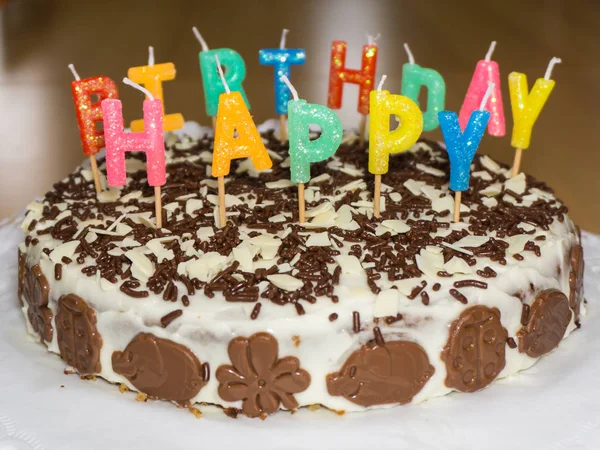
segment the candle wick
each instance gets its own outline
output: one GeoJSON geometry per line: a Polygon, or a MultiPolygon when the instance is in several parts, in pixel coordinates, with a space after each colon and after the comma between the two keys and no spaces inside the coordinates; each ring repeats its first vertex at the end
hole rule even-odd
{"type": "Polygon", "coordinates": [[[379,85],[378,83],[377,90],[380,91],[381,91],[384,83],[387,77],[388,76],[384,74],[380,80],[379,85]]]}
{"type": "Polygon", "coordinates": [[[488,87],[482,99],[479,109],[481,111],[483,111],[492,93],[495,86],[496,85],[492,82],[488,82],[488,87]]]}
{"type": "Polygon", "coordinates": [[[299,97],[297,92],[286,75],[282,75],[281,78],[282,81],[286,84],[288,88],[291,92],[294,100],[299,100],[299,97]]]}
{"type": "Polygon", "coordinates": [[[282,31],[282,33],[280,43],[280,49],[285,49],[286,45],[286,37],[289,31],[289,30],[284,28],[282,31]]]}
{"type": "Polygon", "coordinates": [[[133,82],[130,78],[124,77],[122,81],[126,84],[131,86],[145,94],[148,98],[149,100],[153,100],[155,99],[151,92],[137,83],[133,82]]]}
{"type": "Polygon", "coordinates": [[[155,64],[154,49],[152,46],[149,46],[148,49],[148,66],[152,67],[155,64]]]}
{"type": "Polygon", "coordinates": [[[485,61],[490,61],[493,53],[495,49],[497,43],[496,41],[492,41],[489,48],[487,53],[485,57],[485,61]]]}
{"type": "Polygon", "coordinates": [[[544,75],[545,80],[549,80],[551,76],[553,69],[556,64],[562,63],[562,62],[561,58],[553,57],[550,61],[546,71],[545,76],[544,75]]]}
{"type": "Polygon", "coordinates": [[[408,56],[409,62],[411,64],[415,64],[415,60],[413,55],[407,43],[404,43],[403,45],[406,52],[408,56]]]}
{"type": "Polygon", "coordinates": [[[369,34],[365,35],[367,36],[368,45],[375,45],[377,41],[381,36],[380,32],[379,34],[378,32],[377,35],[373,36],[369,34]]]}
{"type": "Polygon", "coordinates": [[[202,50],[203,51],[209,51],[209,48],[206,42],[203,38],[199,31],[198,30],[196,26],[192,27],[192,30],[196,38],[199,42],[201,44],[202,50]]]}
{"type": "Polygon", "coordinates": [[[76,81],[80,81],[80,77],[75,68],[73,64],[69,64],[68,67],[72,73],[74,78],[76,81]]]}
{"type": "Polygon", "coordinates": [[[231,93],[228,85],[226,82],[219,58],[217,54],[215,54],[215,58],[217,66],[217,69],[225,89],[227,94],[231,93]]]}

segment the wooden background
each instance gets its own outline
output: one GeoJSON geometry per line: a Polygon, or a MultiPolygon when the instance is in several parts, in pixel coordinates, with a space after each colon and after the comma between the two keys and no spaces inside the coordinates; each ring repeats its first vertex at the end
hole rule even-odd
{"type": "MultiPolygon", "coordinates": [[[[556,67],[553,78],[558,83],[535,128],[531,148],[525,153],[523,169],[550,183],[569,206],[573,217],[586,230],[600,232],[600,173],[599,131],[600,67],[597,48],[600,43],[600,2],[595,0],[459,0],[267,0],[239,1],[174,0],[164,1],[140,0],[8,0],[0,9],[0,218],[10,216],[69,172],[82,160],[70,90],[71,75],[66,64],[74,63],[82,77],[103,74],[120,81],[129,67],[147,64],[147,45],[154,45],[157,62],[173,61],[177,69],[177,79],[164,85],[167,112],[182,112],[185,118],[207,124],[198,63],[199,46],[190,29],[196,24],[211,47],[232,47],[242,54],[249,72],[244,84],[257,122],[274,116],[273,69],[258,65],[258,49],[278,46],[282,27],[289,28],[288,46],[306,48],[307,64],[292,69],[292,80],[303,98],[316,103],[326,103],[330,42],[340,38],[349,41],[348,66],[358,66],[366,33],[381,33],[378,75],[388,73],[387,89],[399,93],[402,65],[407,61],[401,44],[409,42],[418,64],[439,70],[447,82],[447,108],[459,110],[477,60],[483,58],[492,39],[499,42],[494,58],[500,63],[508,131],[512,125],[506,78],[511,70],[527,73],[531,82],[542,75],[551,56],[563,57],[563,64],[556,67]]],[[[513,162],[509,135],[502,138],[484,137],[480,150],[504,162],[513,162]]],[[[141,116],[141,94],[118,82],[127,121],[141,116]]],[[[357,124],[356,87],[346,87],[341,117],[347,127],[357,124]]],[[[428,137],[440,138],[439,129],[428,137]]]]}

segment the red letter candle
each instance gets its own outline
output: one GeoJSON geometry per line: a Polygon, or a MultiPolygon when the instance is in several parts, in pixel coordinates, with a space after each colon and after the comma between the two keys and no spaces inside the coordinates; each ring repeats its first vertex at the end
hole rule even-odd
{"type": "Polygon", "coordinates": [[[360,128],[360,139],[362,144],[364,137],[364,132],[366,125],[366,117],[369,113],[369,109],[370,93],[374,86],[378,48],[374,43],[374,39],[370,37],[369,44],[363,46],[361,67],[359,70],[346,68],[346,57],[347,43],[344,41],[333,41],[331,49],[331,59],[328,98],[327,106],[332,109],[340,109],[342,106],[342,101],[343,87],[344,83],[359,84],[358,112],[363,115],[360,128]]]}
{"type": "Polygon", "coordinates": [[[79,127],[81,141],[84,154],[90,157],[90,161],[95,183],[96,192],[101,192],[100,180],[96,160],[94,155],[105,145],[104,135],[104,131],[96,129],[96,123],[103,118],[101,106],[101,101],[108,99],[114,99],[118,98],[118,91],[115,82],[108,77],[100,76],[88,78],[81,80],[73,65],[70,63],[69,68],[72,72],[75,79],[71,84],[77,119],[79,127]],[[97,95],[98,99],[96,102],[92,102],[92,95],[97,95]]]}

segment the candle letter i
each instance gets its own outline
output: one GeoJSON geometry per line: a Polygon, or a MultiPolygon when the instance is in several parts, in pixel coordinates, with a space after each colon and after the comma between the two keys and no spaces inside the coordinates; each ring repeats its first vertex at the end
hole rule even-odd
{"type": "Polygon", "coordinates": [[[530,144],[532,129],[539,115],[555,85],[555,81],[550,79],[554,65],[561,62],[561,59],[554,57],[550,60],[544,78],[538,78],[535,83],[530,93],[528,93],[528,87],[526,75],[522,73],[512,72],[509,76],[509,86],[511,103],[514,123],[511,144],[515,149],[515,156],[512,173],[513,177],[519,174],[522,156],[522,151],[528,148],[530,144]]]}
{"type": "Polygon", "coordinates": [[[485,110],[485,106],[494,89],[494,84],[490,83],[478,110],[472,112],[464,132],[462,132],[457,114],[451,111],[443,111],[439,113],[440,126],[445,141],[450,162],[450,189],[455,191],[454,216],[454,222],[460,221],[460,212],[462,192],[468,189],[470,177],[470,166],[481,140],[490,117],[490,113],[485,110]]]}
{"type": "Polygon", "coordinates": [[[126,182],[126,174],[125,151],[142,151],[146,153],[146,161],[148,180],[149,185],[154,186],[155,198],[156,224],[158,229],[162,227],[162,216],[161,187],[166,181],[166,167],[163,128],[162,101],[154,98],[152,94],[146,89],[124,77],[123,82],[130,85],[144,93],[148,98],[143,102],[144,132],[124,132],[122,105],[121,101],[113,99],[102,100],[102,106],[106,147],[106,162],[108,183],[112,186],[123,186],[126,182]]]}
{"type": "Polygon", "coordinates": [[[418,98],[420,90],[422,86],[426,87],[428,92],[427,97],[427,109],[423,114],[423,130],[428,131],[434,130],[439,125],[438,116],[438,112],[444,109],[445,99],[445,83],[443,78],[437,71],[427,68],[423,68],[416,64],[409,46],[405,42],[404,46],[410,61],[403,65],[401,94],[410,98],[419,106],[418,98]]]}
{"type": "Polygon", "coordinates": [[[199,54],[200,67],[202,76],[205,99],[205,106],[207,115],[213,118],[213,128],[214,126],[214,118],[217,114],[220,103],[220,95],[227,92],[238,92],[243,99],[247,109],[251,108],[242,85],[246,72],[246,67],[243,59],[240,54],[231,49],[225,48],[210,50],[205,41],[200,34],[197,28],[193,26],[192,30],[197,39],[201,43],[202,50],[199,54]],[[224,69],[225,75],[221,78],[222,68],[216,66],[216,56],[224,69]]]}
{"type": "MultiPolygon", "coordinates": [[[[148,66],[135,67],[128,69],[128,78],[135,83],[143,84],[148,91],[157,99],[161,101],[163,118],[163,131],[167,131],[176,130],[182,128],[184,124],[184,119],[182,115],[178,113],[164,115],[164,102],[162,84],[163,81],[173,80],[176,73],[174,63],[167,63],[155,64],[153,47],[149,46],[148,66]]],[[[131,122],[131,129],[135,132],[139,132],[144,130],[144,124],[145,120],[139,119],[131,122]]]]}
{"type": "Polygon", "coordinates": [[[298,184],[299,218],[299,223],[305,223],[305,217],[304,184],[310,180],[310,164],[323,161],[332,156],[338,148],[342,140],[343,128],[339,119],[333,111],[323,105],[309,104],[304,100],[299,99],[297,92],[284,74],[283,80],[293,94],[293,100],[288,101],[289,129],[289,146],[291,181],[298,184]],[[317,124],[321,130],[321,136],[311,141],[309,131],[309,124],[317,124]]]}
{"type": "Polygon", "coordinates": [[[377,88],[370,93],[371,122],[370,127],[369,150],[369,172],[375,175],[374,206],[374,214],[376,218],[380,218],[380,207],[381,175],[388,172],[390,154],[406,151],[418,140],[423,128],[423,116],[418,106],[410,98],[400,95],[390,95],[389,91],[381,90],[387,75],[384,75],[377,88]],[[394,130],[390,132],[390,115],[398,116],[401,124],[394,130]]]}
{"type": "Polygon", "coordinates": [[[95,155],[105,144],[104,131],[96,129],[96,123],[102,120],[103,116],[101,106],[101,101],[108,99],[114,99],[118,98],[118,93],[116,84],[110,78],[103,76],[99,76],[88,78],[81,80],[73,64],[69,64],[69,68],[73,74],[75,81],[71,82],[72,91],[80,133],[80,137],[84,154],[89,156],[90,163],[94,179],[95,187],[97,193],[101,192],[101,187],[100,178],[95,155]],[[92,103],[92,95],[96,95],[98,98],[97,102],[92,103]]]}
{"type": "Polygon", "coordinates": [[[216,67],[219,72],[225,92],[219,96],[218,112],[216,120],[212,170],[212,176],[218,178],[219,207],[219,227],[224,227],[226,222],[225,197],[225,188],[224,177],[229,174],[231,160],[234,159],[250,157],[257,171],[268,169],[272,167],[272,162],[267,152],[261,137],[240,92],[231,92],[222,72],[219,57],[215,53],[216,67]],[[237,130],[237,138],[233,135],[237,130]]]}
{"type": "Polygon", "coordinates": [[[492,41],[484,60],[480,60],[477,64],[466,95],[459,113],[459,121],[462,129],[464,130],[471,116],[471,113],[478,108],[488,88],[490,82],[495,85],[488,102],[486,108],[491,114],[488,126],[488,133],[493,136],[504,136],[505,132],[505,121],[503,104],[500,86],[500,74],[497,62],[490,60],[496,46],[496,41],[492,41]]]}
{"type": "Polygon", "coordinates": [[[300,65],[304,64],[306,57],[305,49],[289,49],[285,48],[286,36],[289,30],[284,29],[282,33],[279,49],[261,49],[259,52],[259,62],[263,65],[273,65],[275,69],[275,105],[276,113],[280,115],[280,136],[281,142],[287,141],[285,122],[285,116],[288,112],[288,102],[290,99],[290,92],[283,80],[283,76],[290,80],[290,72],[291,65],[300,65]]]}
{"type": "Polygon", "coordinates": [[[362,146],[364,143],[364,137],[366,126],[366,118],[369,113],[370,106],[369,99],[370,92],[373,88],[375,79],[378,47],[375,44],[377,37],[368,36],[368,44],[363,46],[361,70],[346,69],[346,57],[347,43],[344,41],[333,41],[331,51],[331,59],[329,83],[328,98],[327,106],[332,109],[340,109],[342,106],[342,101],[343,87],[344,83],[358,84],[359,88],[358,111],[362,116],[359,128],[359,141],[362,146]]]}

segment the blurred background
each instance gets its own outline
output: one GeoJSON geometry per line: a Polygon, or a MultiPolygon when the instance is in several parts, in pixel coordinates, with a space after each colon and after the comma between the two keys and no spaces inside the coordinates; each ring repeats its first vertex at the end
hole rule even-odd
{"type": "MultiPolygon", "coordinates": [[[[331,40],[338,39],[348,41],[347,67],[358,68],[366,33],[381,34],[377,75],[388,74],[386,88],[395,94],[400,92],[402,65],[408,61],[401,44],[408,41],[418,64],[436,69],[444,76],[447,86],[447,109],[459,110],[477,61],[484,58],[491,40],[499,41],[493,58],[500,64],[508,135],[503,138],[485,137],[479,150],[507,163],[512,163],[513,151],[509,144],[512,122],[506,77],[511,70],[527,73],[530,83],[542,76],[552,55],[562,57],[564,63],[556,67],[552,77],[558,83],[533,131],[532,145],[522,160],[524,170],[548,182],[568,205],[575,221],[585,230],[600,232],[600,147],[599,136],[600,66],[597,49],[600,42],[600,0],[459,0],[257,0],[251,1],[159,0],[0,0],[0,218],[11,216],[36,196],[42,195],[83,160],[70,89],[72,77],[66,65],[73,62],[82,78],[102,74],[119,81],[131,66],[147,65],[149,44],[155,47],[156,62],[174,62],[178,78],[163,85],[167,112],[181,112],[185,118],[209,125],[211,120],[206,117],[198,60],[199,45],[190,31],[195,24],[211,48],[229,47],[238,51],[246,61],[248,75],[244,84],[257,122],[274,117],[273,67],[258,64],[258,49],[278,46],[282,28],[289,28],[288,46],[307,49],[306,65],[292,67],[292,81],[302,97],[313,103],[326,103],[331,40]]],[[[126,122],[140,117],[142,96],[118,81],[126,122]]],[[[358,126],[357,86],[345,86],[344,107],[339,114],[346,126],[358,126]]],[[[423,136],[440,139],[439,129],[423,136]]]]}

